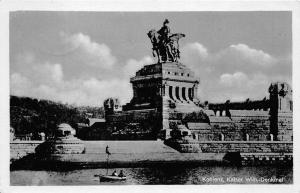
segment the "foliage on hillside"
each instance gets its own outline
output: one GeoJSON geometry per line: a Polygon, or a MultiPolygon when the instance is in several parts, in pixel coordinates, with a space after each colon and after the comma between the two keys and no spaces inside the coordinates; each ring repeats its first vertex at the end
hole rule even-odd
{"type": "Polygon", "coordinates": [[[44,132],[47,136],[52,135],[54,130],[58,124],[63,123],[67,123],[76,129],[77,124],[75,123],[84,122],[87,116],[94,117],[103,117],[103,109],[98,107],[78,107],[74,106],[51,101],[47,100],[40,100],[27,97],[10,96],[10,122],[11,126],[15,129],[15,134],[27,134],[31,133],[36,136],[40,132],[44,132]]]}

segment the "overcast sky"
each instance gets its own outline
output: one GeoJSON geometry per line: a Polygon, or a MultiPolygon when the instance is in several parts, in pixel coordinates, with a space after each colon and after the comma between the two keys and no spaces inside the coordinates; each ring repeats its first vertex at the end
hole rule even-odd
{"type": "Polygon", "coordinates": [[[156,58],[152,57],[151,43],[146,34],[151,29],[159,29],[166,17],[170,22],[171,33],[185,33],[186,37],[180,40],[182,56],[180,61],[184,64],[193,69],[200,79],[199,97],[201,101],[218,102],[225,102],[228,98],[232,101],[242,101],[248,98],[253,99],[261,99],[268,95],[267,90],[271,82],[278,81],[292,82],[292,21],[290,12],[148,12],[27,12],[11,12],[10,17],[10,91],[12,95],[27,96],[53,100],[71,104],[101,106],[106,97],[118,97],[123,104],[130,101],[132,94],[132,89],[128,79],[139,69],[144,65],[156,62],[156,58]]]}

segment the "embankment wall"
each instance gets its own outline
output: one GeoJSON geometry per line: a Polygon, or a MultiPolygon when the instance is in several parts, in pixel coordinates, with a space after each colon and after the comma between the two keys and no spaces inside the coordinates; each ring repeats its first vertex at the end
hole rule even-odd
{"type": "Polygon", "coordinates": [[[12,141],[14,142],[10,142],[10,160],[16,160],[21,158],[27,155],[35,152],[35,148],[44,141],[12,141]]]}

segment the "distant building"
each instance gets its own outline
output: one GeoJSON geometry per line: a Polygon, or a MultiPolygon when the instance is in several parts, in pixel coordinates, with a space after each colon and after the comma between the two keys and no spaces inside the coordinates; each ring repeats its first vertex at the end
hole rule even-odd
{"type": "Polygon", "coordinates": [[[76,136],[81,139],[86,140],[98,140],[103,139],[102,135],[105,130],[106,126],[105,119],[93,118],[88,118],[86,122],[87,123],[77,123],[77,127],[78,127],[76,136]]]}

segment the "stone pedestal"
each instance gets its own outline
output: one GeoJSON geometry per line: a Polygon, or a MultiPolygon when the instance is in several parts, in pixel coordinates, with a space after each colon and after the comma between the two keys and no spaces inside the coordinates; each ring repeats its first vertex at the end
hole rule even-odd
{"type": "Polygon", "coordinates": [[[63,154],[79,154],[83,153],[85,148],[83,143],[81,140],[74,136],[76,132],[70,125],[66,124],[60,124],[57,129],[56,132],[55,138],[51,139],[50,139],[39,145],[36,149],[36,153],[40,155],[63,154]]]}
{"type": "MultiPolygon", "coordinates": [[[[144,111],[148,109],[155,109],[159,118],[156,120],[162,120],[161,129],[160,127],[161,135],[165,138],[169,138],[170,126],[169,127],[170,122],[174,121],[174,114],[178,115],[178,118],[182,117],[181,113],[185,114],[194,112],[198,112],[203,109],[195,104],[199,101],[197,97],[197,89],[199,81],[188,67],[178,62],[166,62],[143,66],[143,68],[136,72],[136,76],[132,77],[130,81],[132,85],[134,95],[131,101],[123,107],[123,113],[117,113],[113,116],[120,116],[121,120],[123,120],[121,117],[129,112],[136,111],[144,111]],[[170,114],[173,114],[171,117],[170,114]]],[[[128,120],[128,123],[132,122],[134,120],[128,120]]]]}

